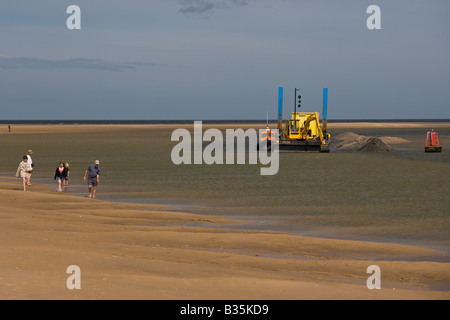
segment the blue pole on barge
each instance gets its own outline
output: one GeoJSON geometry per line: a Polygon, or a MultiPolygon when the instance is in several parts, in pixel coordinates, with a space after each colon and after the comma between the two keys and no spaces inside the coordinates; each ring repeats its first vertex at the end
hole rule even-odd
{"type": "Polygon", "coordinates": [[[283,103],[283,87],[279,87],[278,94],[278,123],[277,127],[280,133],[281,133],[282,127],[282,121],[283,103]]]}
{"type": "Polygon", "coordinates": [[[328,92],[328,88],[323,88],[323,113],[322,118],[323,116],[323,130],[326,131],[327,129],[327,102],[328,92]]]}

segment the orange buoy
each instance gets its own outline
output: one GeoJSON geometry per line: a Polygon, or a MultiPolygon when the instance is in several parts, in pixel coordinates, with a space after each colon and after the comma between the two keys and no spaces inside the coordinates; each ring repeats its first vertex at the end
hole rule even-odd
{"type": "Polygon", "coordinates": [[[433,130],[427,132],[427,137],[426,141],[425,152],[441,152],[442,150],[442,146],[441,148],[440,143],[438,133],[433,130]]]}
{"type": "Polygon", "coordinates": [[[262,131],[260,136],[260,140],[258,144],[257,145],[257,150],[260,150],[260,146],[264,149],[271,150],[271,144],[276,141],[276,132],[272,130],[267,127],[266,131],[262,131]]]}

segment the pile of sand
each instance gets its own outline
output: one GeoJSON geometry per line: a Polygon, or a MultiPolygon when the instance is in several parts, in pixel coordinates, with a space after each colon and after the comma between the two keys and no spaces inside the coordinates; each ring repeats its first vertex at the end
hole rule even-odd
{"type": "Polygon", "coordinates": [[[380,139],[384,142],[388,144],[398,144],[410,142],[411,141],[401,138],[397,137],[385,136],[384,137],[380,137],[380,139]]]}
{"type": "Polygon", "coordinates": [[[371,152],[389,152],[393,150],[393,148],[389,145],[384,142],[379,138],[369,138],[365,144],[356,151],[371,152]]]}
{"type": "Polygon", "coordinates": [[[387,137],[374,137],[361,135],[351,132],[345,132],[333,138],[340,142],[336,145],[336,149],[343,150],[361,151],[370,152],[389,152],[394,149],[389,144],[396,144],[410,142],[404,138],[385,136],[387,137]]]}
{"type": "Polygon", "coordinates": [[[336,140],[340,141],[336,146],[337,149],[342,150],[354,150],[354,151],[358,150],[364,146],[367,142],[369,138],[369,137],[356,134],[357,133],[348,132],[339,135],[334,138],[336,140]]]}
{"type": "Polygon", "coordinates": [[[344,141],[358,138],[359,137],[364,137],[360,135],[353,132],[345,132],[333,137],[336,140],[340,141],[344,141]]]}

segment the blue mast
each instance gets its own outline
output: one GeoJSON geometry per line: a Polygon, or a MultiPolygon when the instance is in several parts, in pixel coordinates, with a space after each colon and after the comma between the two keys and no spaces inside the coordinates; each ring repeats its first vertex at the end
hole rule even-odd
{"type": "Polygon", "coordinates": [[[327,104],[328,88],[323,88],[323,113],[322,118],[323,116],[323,130],[326,131],[327,129],[327,104]]]}
{"type": "Polygon", "coordinates": [[[278,129],[280,133],[282,129],[282,121],[283,103],[283,87],[279,87],[278,94],[278,129]]]}

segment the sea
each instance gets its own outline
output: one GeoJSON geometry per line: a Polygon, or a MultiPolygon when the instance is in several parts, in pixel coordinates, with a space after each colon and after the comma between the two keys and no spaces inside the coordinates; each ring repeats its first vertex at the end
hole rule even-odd
{"type": "MultiPolygon", "coordinates": [[[[132,130],[90,133],[86,132],[64,133],[0,134],[0,176],[17,181],[14,175],[24,153],[33,148],[34,173],[33,182],[48,185],[57,193],[57,185],[53,178],[55,170],[60,161],[70,162],[70,185],[63,191],[81,197],[87,196],[87,186],[83,179],[85,170],[96,159],[100,160],[101,176],[97,198],[108,201],[167,205],[169,210],[215,215],[245,221],[243,225],[224,225],[219,227],[280,231],[307,236],[405,244],[437,248],[450,253],[450,128],[373,128],[329,129],[332,137],[347,132],[376,137],[388,136],[406,139],[406,143],[392,145],[393,152],[368,152],[342,151],[336,148],[337,142],[332,141],[330,153],[279,153],[279,169],[276,175],[260,175],[261,164],[173,164],[171,157],[172,150],[177,143],[171,140],[174,126],[152,130],[141,124],[193,124],[193,121],[51,121],[0,121],[0,130],[7,130],[7,125],[26,124],[119,124],[135,125],[132,130]],[[438,131],[443,151],[439,153],[424,153],[426,132],[432,129],[438,131]]],[[[226,121],[203,121],[209,124],[229,124],[233,129],[243,125],[255,125],[255,129],[263,129],[264,120],[226,121]]],[[[338,122],[380,122],[377,120],[339,120],[338,122]]],[[[396,119],[381,122],[409,122],[396,119]]]]}

